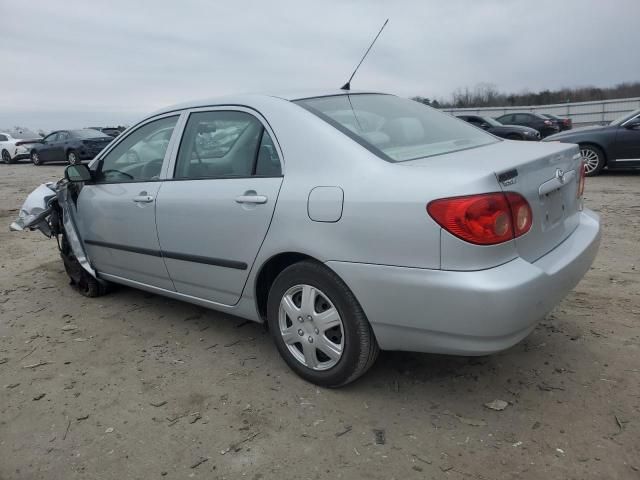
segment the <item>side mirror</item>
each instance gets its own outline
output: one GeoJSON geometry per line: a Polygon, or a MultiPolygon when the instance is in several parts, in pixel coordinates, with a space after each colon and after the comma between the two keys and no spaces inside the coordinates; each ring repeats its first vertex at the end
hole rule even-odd
{"type": "Polygon", "coordinates": [[[79,164],[75,165],[69,165],[65,170],[65,177],[68,181],[73,182],[86,182],[91,181],[92,177],[91,172],[87,166],[83,164],[79,164]]]}
{"type": "Polygon", "coordinates": [[[639,129],[640,127],[640,118],[636,118],[625,124],[625,128],[628,129],[639,129]]]}

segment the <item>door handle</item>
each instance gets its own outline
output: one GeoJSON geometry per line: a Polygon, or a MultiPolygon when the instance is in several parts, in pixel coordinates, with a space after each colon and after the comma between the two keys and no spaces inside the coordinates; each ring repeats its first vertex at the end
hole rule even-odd
{"type": "Polygon", "coordinates": [[[235,202],[242,204],[265,204],[268,199],[266,196],[261,195],[257,195],[243,195],[236,197],[235,202]]]}
{"type": "Polygon", "coordinates": [[[133,197],[133,202],[140,203],[149,203],[153,202],[154,198],[154,196],[141,194],[133,197]]]}

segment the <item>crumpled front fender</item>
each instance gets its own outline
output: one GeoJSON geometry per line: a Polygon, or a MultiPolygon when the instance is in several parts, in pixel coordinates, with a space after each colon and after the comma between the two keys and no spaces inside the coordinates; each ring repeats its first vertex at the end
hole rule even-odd
{"type": "Polygon", "coordinates": [[[76,226],[75,217],[75,205],[70,197],[69,183],[60,180],[57,184],[52,182],[42,184],[29,194],[19,212],[18,218],[10,226],[10,231],[39,230],[49,238],[63,229],[66,239],[70,246],[73,254],[83,269],[93,277],[100,281],[87,256],[76,226]],[[59,231],[52,231],[52,224],[50,220],[58,205],[61,212],[62,226],[53,227],[59,231]]]}
{"type": "Polygon", "coordinates": [[[31,192],[20,209],[18,217],[10,226],[11,231],[33,230],[37,229],[50,238],[52,233],[47,220],[53,208],[52,201],[55,201],[57,194],[57,186],[52,181],[41,185],[31,192]]]}

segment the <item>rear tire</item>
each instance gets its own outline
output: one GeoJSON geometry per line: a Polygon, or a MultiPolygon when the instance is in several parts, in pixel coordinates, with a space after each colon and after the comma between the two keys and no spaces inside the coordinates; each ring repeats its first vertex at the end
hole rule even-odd
{"type": "Polygon", "coordinates": [[[380,350],[365,314],[354,295],[346,285],[334,272],[323,265],[312,261],[303,261],[290,266],[278,275],[269,292],[267,310],[268,325],[279,352],[290,368],[305,380],[321,386],[334,388],[348,384],[364,374],[372,366],[380,350]],[[313,299],[303,304],[303,298],[313,299]]]}
{"type": "Polygon", "coordinates": [[[580,145],[580,150],[585,166],[585,173],[587,177],[595,176],[600,174],[605,165],[605,156],[602,150],[594,145],[586,144],[588,145],[580,145]]]}
{"type": "Polygon", "coordinates": [[[2,155],[1,153],[3,163],[8,164],[10,164],[15,163],[10,154],[7,150],[2,150],[2,155]]]}
{"type": "Polygon", "coordinates": [[[40,166],[42,165],[42,161],[39,156],[39,153],[36,151],[32,151],[30,155],[31,160],[34,165],[36,166],[40,166]]]}

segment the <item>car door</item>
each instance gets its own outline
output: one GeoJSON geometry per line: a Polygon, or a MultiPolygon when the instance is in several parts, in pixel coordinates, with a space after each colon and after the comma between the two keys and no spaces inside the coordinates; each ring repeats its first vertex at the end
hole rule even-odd
{"type": "Polygon", "coordinates": [[[172,114],[150,120],[139,126],[117,142],[91,165],[96,182],[83,186],[77,204],[78,227],[89,257],[95,269],[106,278],[123,279],[168,290],[174,290],[161,255],[157,234],[155,216],[157,195],[162,183],[161,178],[166,170],[165,159],[169,158],[172,143],[166,144],[163,152],[144,147],[159,130],[175,129],[180,115],[172,114]],[[145,154],[131,155],[131,151],[146,152],[145,154]]]}
{"type": "Polygon", "coordinates": [[[634,118],[629,120],[617,128],[616,136],[614,146],[614,151],[615,163],[619,163],[621,167],[625,166],[635,166],[640,165],[640,125],[635,124],[640,120],[640,114],[634,118]]]}
{"type": "Polygon", "coordinates": [[[535,128],[536,127],[532,127],[532,117],[526,114],[515,114],[514,116],[513,123],[517,125],[526,126],[533,128],[535,128]]]}
{"type": "Polygon", "coordinates": [[[165,182],[158,196],[156,218],[161,250],[171,278],[178,292],[226,305],[232,305],[238,302],[249,272],[269,227],[282,181],[281,156],[266,122],[250,110],[237,107],[191,111],[186,123],[173,169],[173,178],[165,182]]]}
{"type": "Polygon", "coordinates": [[[67,131],[60,131],[57,136],[51,147],[49,154],[50,154],[50,160],[55,161],[66,161],[66,157],[65,148],[70,138],[70,133],[67,131]]]}
{"type": "Polygon", "coordinates": [[[54,160],[54,156],[53,152],[56,147],[56,142],[59,134],[60,133],[56,131],[47,136],[43,138],[42,143],[38,149],[38,154],[42,162],[54,160]]]}

